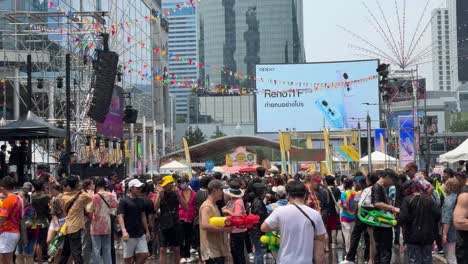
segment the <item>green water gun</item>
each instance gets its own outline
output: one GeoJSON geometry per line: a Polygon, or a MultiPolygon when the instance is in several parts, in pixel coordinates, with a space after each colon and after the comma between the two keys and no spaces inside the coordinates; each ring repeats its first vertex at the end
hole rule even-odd
{"type": "Polygon", "coordinates": [[[441,198],[445,197],[445,193],[442,187],[437,178],[434,179],[435,186],[435,190],[439,195],[440,199],[441,198]]]}
{"type": "Polygon", "coordinates": [[[368,210],[364,208],[361,206],[358,211],[358,218],[364,223],[372,226],[381,227],[392,227],[397,225],[397,221],[393,215],[387,212],[383,212],[376,210],[368,210]]]}
{"type": "Polygon", "coordinates": [[[267,245],[269,250],[270,249],[273,252],[277,252],[279,251],[280,241],[281,241],[280,236],[279,234],[273,232],[269,232],[262,236],[261,236],[260,240],[262,243],[267,245]]]}

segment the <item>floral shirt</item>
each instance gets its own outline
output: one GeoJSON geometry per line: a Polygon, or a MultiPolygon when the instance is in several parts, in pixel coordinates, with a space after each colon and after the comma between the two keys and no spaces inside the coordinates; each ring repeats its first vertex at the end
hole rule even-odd
{"type": "Polygon", "coordinates": [[[111,221],[110,216],[112,213],[112,209],[118,208],[118,202],[115,196],[108,192],[103,191],[98,193],[94,194],[93,198],[92,203],[89,209],[90,213],[92,213],[91,226],[90,231],[91,235],[107,235],[111,233],[111,221]],[[103,200],[104,197],[105,203],[103,200]]]}

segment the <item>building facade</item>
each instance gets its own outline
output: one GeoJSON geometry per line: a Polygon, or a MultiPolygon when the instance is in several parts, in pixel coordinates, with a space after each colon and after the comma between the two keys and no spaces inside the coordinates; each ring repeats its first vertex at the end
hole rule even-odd
{"type": "Polygon", "coordinates": [[[456,89],[456,85],[453,81],[453,71],[452,58],[453,54],[451,53],[450,22],[451,24],[449,10],[445,8],[439,8],[432,11],[432,42],[435,46],[435,51],[432,55],[433,63],[433,90],[438,91],[451,91],[456,89]]]}
{"type": "Polygon", "coordinates": [[[207,0],[200,2],[198,11],[199,23],[199,62],[205,65],[200,71],[200,79],[204,79],[208,86],[213,87],[221,84],[228,87],[235,86],[245,88],[255,87],[255,80],[246,78],[236,78],[236,73],[251,76],[255,76],[255,65],[265,63],[300,63],[305,61],[303,38],[303,29],[302,0],[259,0],[255,1],[245,0],[207,0]]]}
{"type": "Polygon", "coordinates": [[[218,131],[228,135],[253,135],[255,132],[255,94],[248,94],[246,95],[216,96],[191,96],[191,107],[194,111],[191,114],[191,126],[199,126],[204,133],[208,138],[218,131]]]}
{"type": "Polygon", "coordinates": [[[163,9],[171,10],[171,14],[168,18],[169,24],[168,51],[174,55],[169,61],[169,72],[179,81],[173,84],[169,84],[169,91],[175,100],[174,104],[176,117],[180,123],[188,122],[189,101],[189,97],[191,93],[191,89],[184,84],[188,82],[196,82],[198,75],[198,66],[195,64],[189,64],[184,61],[177,60],[175,56],[181,56],[194,61],[198,61],[197,28],[197,8],[189,5],[185,2],[181,0],[163,0],[163,9]]]}

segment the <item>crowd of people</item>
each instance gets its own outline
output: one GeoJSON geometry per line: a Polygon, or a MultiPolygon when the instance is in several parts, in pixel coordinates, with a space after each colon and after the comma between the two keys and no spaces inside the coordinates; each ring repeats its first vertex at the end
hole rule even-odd
{"type": "Polygon", "coordinates": [[[49,261],[55,263],[117,263],[116,255],[121,252],[124,263],[143,263],[150,261],[165,263],[204,263],[208,264],[227,263],[242,264],[251,261],[256,264],[263,264],[268,257],[279,263],[326,263],[326,253],[335,248],[342,248],[346,255],[342,263],[355,263],[359,245],[365,246],[364,257],[367,263],[390,264],[393,246],[406,250],[409,263],[432,263],[432,253],[443,254],[449,264],[468,263],[468,179],[464,171],[455,172],[447,168],[442,175],[425,175],[419,171],[415,163],[409,163],[401,173],[388,169],[365,174],[324,176],[316,172],[293,175],[273,175],[260,166],[253,174],[224,175],[220,173],[193,175],[137,175],[121,180],[116,172],[112,176],[82,179],[78,176],[71,176],[58,180],[45,173],[17,189],[14,177],[6,176],[0,179],[0,263],[41,263],[49,261]],[[210,218],[224,216],[243,216],[255,214],[260,220],[250,228],[243,226],[221,226],[211,223],[210,218]],[[389,215],[397,220],[397,225],[371,225],[360,217],[361,208],[389,215]],[[278,250],[273,250],[261,242],[261,237],[271,231],[282,239],[278,250]]]}

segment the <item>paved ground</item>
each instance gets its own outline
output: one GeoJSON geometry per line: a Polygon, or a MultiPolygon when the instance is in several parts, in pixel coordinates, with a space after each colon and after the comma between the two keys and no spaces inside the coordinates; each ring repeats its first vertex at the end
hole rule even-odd
{"type": "MultiPolygon", "coordinates": [[[[328,259],[327,264],[336,264],[343,260],[344,253],[342,249],[333,249],[328,255],[328,259]]],[[[392,260],[392,264],[403,264],[407,263],[403,252],[400,252],[400,248],[394,247],[392,260]]],[[[433,255],[433,264],[446,264],[445,260],[443,256],[437,255],[433,255]]],[[[363,264],[365,263],[363,259],[363,249],[359,251],[359,257],[356,263],[363,264]]],[[[264,263],[267,264],[275,264],[274,260],[271,258],[264,263]]],[[[169,255],[169,259],[167,263],[174,264],[173,260],[172,255],[169,255]]],[[[148,260],[147,263],[159,263],[159,260],[148,260]]],[[[120,261],[120,255],[118,263],[122,263],[120,261]]],[[[195,261],[194,264],[199,262],[195,261]]],[[[197,257],[194,254],[193,257],[197,257]]],[[[250,263],[254,263],[251,260],[250,263]]]]}

